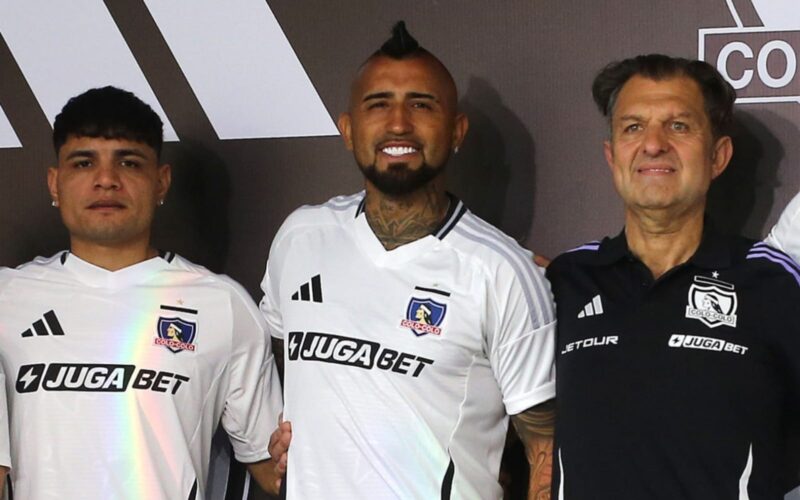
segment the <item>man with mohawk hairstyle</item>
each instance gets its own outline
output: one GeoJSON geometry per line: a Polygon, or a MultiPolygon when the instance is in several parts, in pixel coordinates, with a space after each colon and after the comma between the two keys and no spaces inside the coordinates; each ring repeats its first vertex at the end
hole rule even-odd
{"type": "Polygon", "coordinates": [[[273,336],[285,343],[285,416],[287,420],[273,436],[270,452],[282,454],[291,437],[286,484],[288,499],[500,499],[503,493],[497,478],[510,414],[526,447],[531,466],[529,498],[549,498],[552,451],[555,316],[548,282],[518,243],[468,211],[459,199],[445,191],[445,164],[462,143],[468,128],[468,118],[457,110],[457,89],[448,69],[409,34],[403,22],[398,22],[390,39],[361,66],[352,85],[349,110],[338,118],[339,129],[365,179],[365,190],[354,195],[335,197],[323,205],[301,207],[286,220],[273,241],[262,287],[265,295],[260,305],[273,336]]]}

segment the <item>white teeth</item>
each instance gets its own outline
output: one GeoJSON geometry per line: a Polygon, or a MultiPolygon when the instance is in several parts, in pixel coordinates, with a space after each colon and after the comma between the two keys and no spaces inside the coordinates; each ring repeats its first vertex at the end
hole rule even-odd
{"type": "Polygon", "coordinates": [[[414,147],[387,147],[382,149],[382,152],[391,156],[400,156],[413,153],[417,151],[414,147]]]}

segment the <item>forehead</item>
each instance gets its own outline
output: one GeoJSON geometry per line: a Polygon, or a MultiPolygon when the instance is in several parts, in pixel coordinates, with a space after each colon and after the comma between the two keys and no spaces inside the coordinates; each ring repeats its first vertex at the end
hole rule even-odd
{"type": "Polygon", "coordinates": [[[59,150],[59,157],[63,157],[65,154],[76,151],[85,151],[89,153],[97,154],[133,151],[151,157],[155,158],[157,155],[154,149],[146,143],[124,138],[110,138],[69,135],[64,143],[59,150]]]}
{"type": "Polygon", "coordinates": [[[656,80],[637,75],[629,79],[620,90],[613,113],[613,118],[619,118],[632,113],[665,114],[696,114],[701,119],[705,118],[704,98],[698,84],[690,77],[680,76],[666,79],[656,80]]]}
{"type": "Polygon", "coordinates": [[[455,98],[455,89],[452,80],[438,61],[428,56],[421,56],[402,59],[394,59],[386,57],[377,57],[370,60],[363,66],[356,79],[353,86],[353,97],[358,99],[373,92],[387,91],[402,92],[407,91],[424,92],[443,98],[455,98]]]}

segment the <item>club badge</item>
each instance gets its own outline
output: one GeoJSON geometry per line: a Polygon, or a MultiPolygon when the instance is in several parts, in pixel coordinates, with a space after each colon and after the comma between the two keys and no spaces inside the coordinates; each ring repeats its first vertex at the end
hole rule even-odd
{"type": "Polygon", "coordinates": [[[421,299],[412,297],[409,302],[406,312],[406,318],[401,321],[401,327],[409,328],[415,335],[420,336],[430,333],[436,335],[441,335],[442,331],[440,327],[444,319],[447,308],[446,304],[439,303],[431,299],[421,299]]]}
{"type": "Polygon", "coordinates": [[[716,279],[700,276],[694,276],[694,283],[690,286],[688,294],[688,303],[685,313],[685,317],[699,320],[709,327],[714,328],[723,325],[736,327],[737,296],[733,285],[716,279]]]}
{"type": "Polygon", "coordinates": [[[160,345],[165,347],[174,353],[177,353],[184,350],[191,351],[195,351],[196,347],[194,341],[196,336],[197,328],[196,323],[183,320],[179,318],[169,318],[159,317],[157,325],[157,337],[154,341],[155,345],[160,345]]]}

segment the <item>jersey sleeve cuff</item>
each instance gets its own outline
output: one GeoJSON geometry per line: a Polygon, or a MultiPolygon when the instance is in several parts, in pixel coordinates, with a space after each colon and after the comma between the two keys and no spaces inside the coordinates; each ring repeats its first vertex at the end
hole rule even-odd
{"type": "Polygon", "coordinates": [[[240,454],[234,450],[234,455],[237,461],[246,464],[258,462],[272,458],[267,450],[258,453],[240,454]]]}
{"type": "Polygon", "coordinates": [[[554,398],[555,396],[555,381],[551,381],[524,395],[510,399],[503,400],[508,415],[516,415],[532,407],[554,398]]]}

